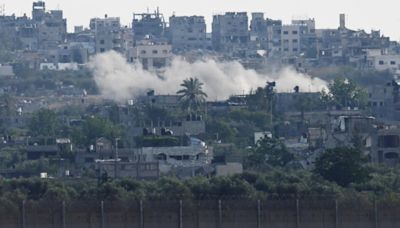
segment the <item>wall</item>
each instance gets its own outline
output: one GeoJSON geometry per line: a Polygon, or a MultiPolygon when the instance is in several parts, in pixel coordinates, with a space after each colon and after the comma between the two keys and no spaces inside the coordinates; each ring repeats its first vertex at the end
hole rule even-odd
{"type": "Polygon", "coordinates": [[[268,227],[281,228],[372,228],[400,227],[400,219],[398,215],[400,211],[400,205],[384,203],[378,204],[357,202],[349,204],[323,200],[313,201],[292,200],[270,201],[253,201],[232,200],[228,201],[156,201],[134,202],[82,202],[62,204],[53,202],[40,204],[26,203],[18,209],[11,210],[2,205],[0,216],[0,227],[15,228],[19,227],[40,228],[66,227],[81,228],[91,227],[114,228],[130,227],[135,228],[156,228],[160,227],[167,228],[237,228],[241,227],[252,228],[264,228],[268,227]]]}

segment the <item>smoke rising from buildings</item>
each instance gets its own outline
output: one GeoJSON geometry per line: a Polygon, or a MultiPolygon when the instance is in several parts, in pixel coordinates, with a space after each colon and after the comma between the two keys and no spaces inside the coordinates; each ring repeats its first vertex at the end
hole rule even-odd
{"type": "Polygon", "coordinates": [[[181,57],[175,57],[170,66],[166,68],[162,78],[155,73],[144,70],[140,64],[133,64],[127,63],[124,57],[115,52],[107,52],[109,53],[100,54],[91,59],[89,66],[93,73],[95,81],[101,92],[106,97],[118,101],[124,101],[143,94],[150,89],[154,89],[157,94],[174,94],[178,91],[183,80],[192,77],[197,77],[200,81],[204,83],[203,90],[208,94],[209,100],[225,99],[234,94],[240,94],[247,93],[259,87],[265,86],[267,81],[276,81],[278,91],[283,92],[292,91],[295,86],[299,86],[301,91],[313,92],[320,91],[327,86],[326,82],[318,78],[313,78],[307,75],[299,73],[289,68],[282,69],[275,73],[269,74],[260,74],[253,70],[245,69],[240,63],[235,61],[225,62],[218,62],[212,59],[203,60],[192,63],[187,62],[181,57]]]}

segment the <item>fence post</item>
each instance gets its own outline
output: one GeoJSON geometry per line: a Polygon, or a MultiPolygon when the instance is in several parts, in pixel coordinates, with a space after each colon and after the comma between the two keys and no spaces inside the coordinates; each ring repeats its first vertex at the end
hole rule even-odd
{"type": "Polygon", "coordinates": [[[199,228],[200,226],[200,211],[199,213],[200,207],[200,201],[197,201],[196,214],[196,224],[197,224],[196,228],[199,228]]]}
{"type": "Polygon", "coordinates": [[[104,216],[105,218],[104,209],[104,201],[101,201],[101,227],[104,228],[105,228],[105,220],[104,216]]]}
{"type": "Polygon", "coordinates": [[[222,201],[220,200],[218,200],[218,228],[222,228],[222,201]]]}
{"type": "Polygon", "coordinates": [[[338,201],[336,198],[335,203],[335,227],[338,228],[339,228],[339,210],[338,201]]]}
{"type": "Polygon", "coordinates": [[[375,224],[375,228],[378,228],[379,226],[378,210],[378,208],[376,200],[374,200],[374,210],[375,224]]]}
{"type": "Polygon", "coordinates": [[[143,202],[144,201],[140,200],[140,227],[143,228],[144,228],[144,213],[143,206],[143,202]]]}
{"type": "Polygon", "coordinates": [[[63,201],[62,204],[62,228],[66,228],[66,208],[65,201],[63,201]]]}
{"type": "Polygon", "coordinates": [[[257,227],[260,228],[261,228],[261,203],[259,199],[257,202],[257,227]]]}
{"type": "Polygon", "coordinates": [[[24,199],[22,202],[22,228],[26,228],[26,216],[25,205],[26,201],[24,199]]]}
{"type": "Polygon", "coordinates": [[[182,200],[179,200],[179,228],[183,228],[183,204],[182,200]]]}
{"type": "Polygon", "coordinates": [[[296,202],[296,228],[300,228],[300,210],[299,203],[299,199],[297,199],[296,202]]]}

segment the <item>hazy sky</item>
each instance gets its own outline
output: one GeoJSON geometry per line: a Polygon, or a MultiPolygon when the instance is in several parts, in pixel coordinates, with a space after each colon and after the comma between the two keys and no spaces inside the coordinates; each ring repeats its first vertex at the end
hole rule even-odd
{"type": "MultiPolygon", "coordinates": [[[[379,29],[386,35],[390,36],[394,40],[400,40],[400,0],[381,0],[377,1],[367,0],[262,0],[78,0],[46,0],[47,10],[56,9],[60,9],[64,10],[64,14],[68,21],[69,31],[72,31],[74,25],[81,25],[88,26],[90,18],[97,17],[103,17],[105,13],[111,16],[119,16],[123,24],[127,25],[131,22],[133,12],[145,12],[148,10],[153,11],[158,6],[166,18],[170,16],[174,11],[177,16],[184,15],[202,15],[206,16],[209,32],[213,14],[231,11],[264,12],[268,17],[276,19],[282,19],[285,24],[288,24],[292,18],[305,17],[316,18],[317,28],[337,28],[339,21],[339,13],[345,13],[347,17],[347,27],[354,29],[364,29],[368,31],[372,29],[379,29]]],[[[5,4],[6,14],[10,14],[14,13],[18,15],[25,13],[31,16],[31,0],[0,0],[0,4],[5,4]]]]}

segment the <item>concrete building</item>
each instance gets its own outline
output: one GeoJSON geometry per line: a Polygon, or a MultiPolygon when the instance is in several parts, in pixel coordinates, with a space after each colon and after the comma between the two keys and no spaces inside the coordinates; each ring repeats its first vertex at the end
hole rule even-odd
{"type": "Polygon", "coordinates": [[[400,121],[400,86],[398,81],[394,80],[391,82],[389,82],[384,85],[370,86],[367,91],[368,93],[368,105],[372,114],[376,117],[381,120],[394,121],[400,121]]]}
{"type": "Polygon", "coordinates": [[[206,32],[206,25],[205,20],[203,16],[191,16],[189,17],[185,16],[181,17],[173,16],[169,18],[169,24],[170,24],[169,28],[170,40],[174,51],[185,51],[195,49],[204,49],[207,47],[206,32]]]}
{"type": "Polygon", "coordinates": [[[15,75],[14,71],[13,66],[9,65],[4,65],[0,64],[0,78],[10,78],[15,76],[15,75]]]}
{"type": "Polygon", "coordinates": [[[63,10],[52,10],[48,13],[46,10],[45,2],[40,1],[33,3],[32,12],[32,20],[36,26],[38,42],[39,49],[48,49],[57,48],[57,46],[65,41],[67,33],[67,20],[63,18],[63,10]]]}
{"type": "Polygon", "coordinates": [[[384,53],[379,49],[371,49],[365,51],[367,52],[366,57],[368,62],[368,66],[373,69],[379,71],[389,71],[395,73],[399,73],[400,71],[400,55],[396,54],[388,54],[384,53]]]}
{"type": "Polygon", "coordinates": [[[149,40],[143,40],[138,42],[135,47],[131,48],[127,51],[127,60],[132,63],[136,62],[140,62],[145,70],[155,70],[163,68],[169,65],[173,57],[172,50],[172,46],[165,42],[156,42],[149,40]]]}
{"type": "Polygon", "coordinates": [[[373,153],[371,158],[373,162],[386,164],[391,165],[398,165],[400,161],[400,130],[399,126],[385,126],[378,130],[374,142],[374,147],[375,153],[373,153]]]}
{"type": "Polygon", "coordinates": [[[291,25],[283,25],[281,32],[281,48],[283,56],[299,56],[300,54],[308,58],[316,58],[318,53],[317,48],[317,38],[315,28],[315,19],[310,19],[306,20],[293,20],[291,25]]]}
{"type": "Polygon", "coordinates": [[[212,25],[212,42],[214,50],[232,52],[236,49],[245,48],[249,42],[249,30],[248,17],[246,12],[228,12],[223,15],[214,15],[212,25]]]}
{"type": "Polygon", "coordinates": [[[165,38],[165,34],[166,24],[163,16],[157,8],[157,11],[153,13],[134,13],[133,18],[132,24],[132,28],[134,36],[134,40],[136,41],[140,41],[144,39],[151,39],[158,40],[164,38],[165,38]]]}
{"type": "Polygon", "coordinates": [[[109,17],[105,14],[105,18],[97,18],[91,19],[90,25],[90,29],[94,32],[95,36],[95,45],[96,53],[101,53],[106,52],[111,50],[120,51],[121,49],[121,32],[120,17],[109,17]]]}
{"type": "MultiPolygon", "coordinates": [[[[101,138],[96,143],[90,151],[84,150],[77,150],[75,161],[81,167],[83,167],[95,169],[101,173],[107,173],[108,176],[127,177],[135,177],[142,179],[156,178],[162,173],[168,173],[174,170],[194,170],[207,166],[211,164],[212,154],[206,144],[200,140],[191,137],[189,146],[163,147],[124,148],[115,149],[107,139],[101,138]]],[[[192,174],[189,171],[189,176],[192,174]]]]}
{"type": "Polygon", "coordinates": [[[200,140],[191,137],[191,142],[189,146],[171,147],[148,147],[142,148],[142,153],[146,155],[149,161],[159,161],[160,173],[169,173],[172,169],[181,168],[192,168],[194,169],[203,167],[211,164],[212,156],[211,152],[205,143],[200,140]]]}
{"type": "Polygon", "coordinates": [[[97,160],[96,163],[96,170],[99,177],[106,175],[112,178],[127,178],[125,177],[140,179],[138,180],[157,179],[160,177],[159,164],[158,162],[147,162],[143,163],[129,162],[121,162],[120,160],[114,161],[116,160],[97,160]]]}
{"type": "Polygon", "coordinates": [[[252,13],[252,19],[250,25],[250,38],[251,42],[255,42],[258,49],[262,49],[267,51],[268,56],[272,56],[277,55],[281,52],[281,40],[282,20],[275,20],[267,18],[264,18],[264,13],[252,13]]]}

